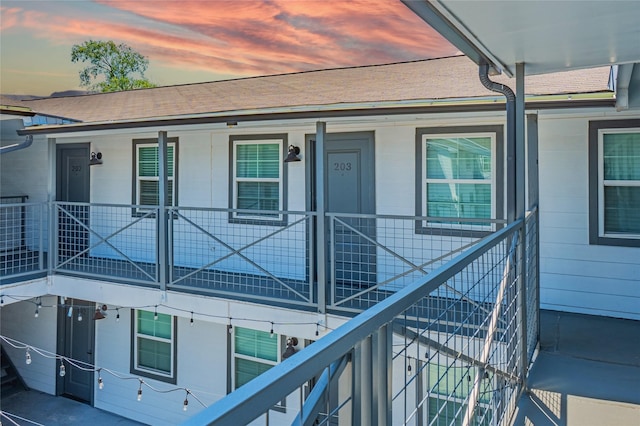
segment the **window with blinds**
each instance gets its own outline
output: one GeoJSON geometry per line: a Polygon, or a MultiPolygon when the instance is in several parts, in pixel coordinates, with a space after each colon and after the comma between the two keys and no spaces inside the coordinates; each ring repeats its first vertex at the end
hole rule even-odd
{"type": "Polygon", "coordinates": [[[640,238],[640,129],[626,129],[622,130],[602,130],[600,136],[600,195],[599,199],[600,219],[600,235],[627,238],[640,238]]]}
{"type": "Polygon", "coordinates": [[[447,220],[430,223],[430,226],[442,223],[464,226],[464,222],[455,221],[456,218],[490,219],[494,216],[495,194],[494,181],[494,154],[495,136],[489,135],[424,135],[423,140],[423,183],[422,188],[423,214],[432,218],[443,218],[447,220]]]}
{"type": "MultiPolygon", "coordinates": [[[[133,202],[138,205],[151,206],[159,206],[159,174],[158,145],[156,140],[134,141],[135,169],[134,198],[133,202]]],[[[176,205],[176,166],[177,150],[176,139],[172,138],[167,147],[167,196],[169,205],[176,205]]]]}
{"type": "Polygon", "coordinates": [[[142,310],[135,310],[133,323],[134,349],[134,355],[132,372],[140,374],[160,380],[172,382],[175,378],[175,319],[170,315],[142,310]]]}
{"type": "Polygon", "coordinates": [[[279,361],[279,336],[266,332],[238,327],[234,327],[233,349],[234,355],[234,389],[240,387],[274,366],[279,361]]]}
{"type": "Polygon", "coordinates": [[[282,140],[240,140],[234,142],[234,171],[233,175],[234,183],[234,208],[246,211],[236,213],[236,217],[256,217],[264,219],[279,218],[279,214],[268,212],[283,210],[282,147],[282,140]],[[255,212],[247,212],[247,210],[255,210],[255,212]]]}

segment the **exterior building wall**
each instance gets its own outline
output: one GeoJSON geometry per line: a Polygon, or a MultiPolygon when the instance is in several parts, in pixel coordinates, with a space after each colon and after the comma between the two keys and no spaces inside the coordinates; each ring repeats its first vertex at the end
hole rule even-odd
{"type": "MultiPolygon", "coordinates": [[[[56,296],[46,296],[41,298],[42,307],[37,318],[35,316],[36,305],[35,300],[10,303],[16,301],[5,296],[7,302],[0,310],[0,328],[2,336],[45,350],[50,354],[56,354],[57,318],[57,309],[49,306],[57,306],[58,301],[56,296]]],[[[56,381],[57,365],[55,359],[42,356],[31,350],[31,365],[25,364],[26,354],[25,349],[15,348],[3,342],[3,346],[28,387],[49,394],[56,394],[56,381]]]]}
{"type": "Polygon", "coordinates": [[[588,128],[590,120],[633,118],[633,114],[598,111],[591,113],[575,112],[539,113],[540,231],[541,307],[547,309],[640,320],[640,248],[620,247],[589,244],[588,128]]]}

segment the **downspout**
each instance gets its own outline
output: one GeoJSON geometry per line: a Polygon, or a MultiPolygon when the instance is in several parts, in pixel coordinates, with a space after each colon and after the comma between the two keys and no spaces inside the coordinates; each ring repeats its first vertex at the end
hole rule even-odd
{"type": "Polygon", "coordinates": [[[33,136],[31,135],[27,135],[25,140],[22,142],[14,144],[1,147],[0,148],[0,154],[6,154],[6,153],[19,150],[24,149],[32,145],[33,140],[33,136]]]}
{"type": "Polygon", "coordinates": [[[507,159],[506,176],[507,198],[507,222],[510,223],[514,222],[516,218],[516,210],[515,206],[516,200],[516,195],[515,191],[516,185],[515,155],[516,149],[516,110],[515,106],[516,96],[512,89],[502,84],[493,81],[489,79],[489,65],[482,63],[479,67],[479,78],[484,87],[491,91],[500,93],[504,95],[506,99],[506,147],[507,159]]]}

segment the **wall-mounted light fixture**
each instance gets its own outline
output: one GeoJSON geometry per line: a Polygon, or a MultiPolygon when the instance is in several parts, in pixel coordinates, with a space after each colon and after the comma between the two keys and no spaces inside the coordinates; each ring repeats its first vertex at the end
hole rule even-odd
{"type": "Polygon", "coordinates": [[[301,160],[298,156],[300,152],[300,148],[296,146],[292,145],[291,144],[288,148],[288,154],[286,158],[284,160],[285,164],[287,162],[294,162],[301,161],[301,160]]]}
{"type": "Polygon", "coordinates": [[[232,128],[230,127],[234,127],[238,125],[238,122],[236,121],[227,121],[226,123],[227,127],[232,128]]]}
{"type": "Polygon", "coordinates": [[[107,314],[107,305],[105,304],[100,307],[96,307],[96,310],[94,316],[94,320],[98,320],[106,318],[107,314]]]}
{"type": "Polygon", "coordinates": [[[288,339],[287,340],[286,349],[282,355],[282,359],[286,359],[288,358],[297,352],[296,348],[295,348],[298,344],[298,340],[296,337],[292,337],[288,339]]]}
{"type": "Polygon", "coordinates": [[[89,165],[91,165],[89,166],[102,164],[102,153],[100,152],[91,152],[90,160],[89,165]]]}

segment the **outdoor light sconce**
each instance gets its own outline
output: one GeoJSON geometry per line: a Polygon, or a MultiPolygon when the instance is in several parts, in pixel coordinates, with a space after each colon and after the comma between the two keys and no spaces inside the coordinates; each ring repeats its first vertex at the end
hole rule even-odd
{"type": "Polygon", "coordinates": [[[94,316],[94,320],[98,320],[106,318],[107,314],[107,308],[108,310],[106,303],[99,308],[97,306],[94,316]]]}
{"type": "Polygon", "coordinates": [[[298,351],[294,348],[298,345],[298,340],[296,337],[292,337],[288,339],[287,338],[287,342],[286,349],[282,355],[282,359],[287,359],[298,351]]]}
{"type": "Polygon", "coordinates": [[[301,161],[301,160],[298,156],[300,152],[300,148],[296,146],[292,145],[291,144],[288,148],[288,154],[284,161],[285,163],[290,162],[294,162],[301,161]]]}
{"type": "Polygon", "coordinates": [[[90,156],[90,160],[89,164],[90,166],[102,164],[102,153],[100,152],[91,152],[90,156]]]}

